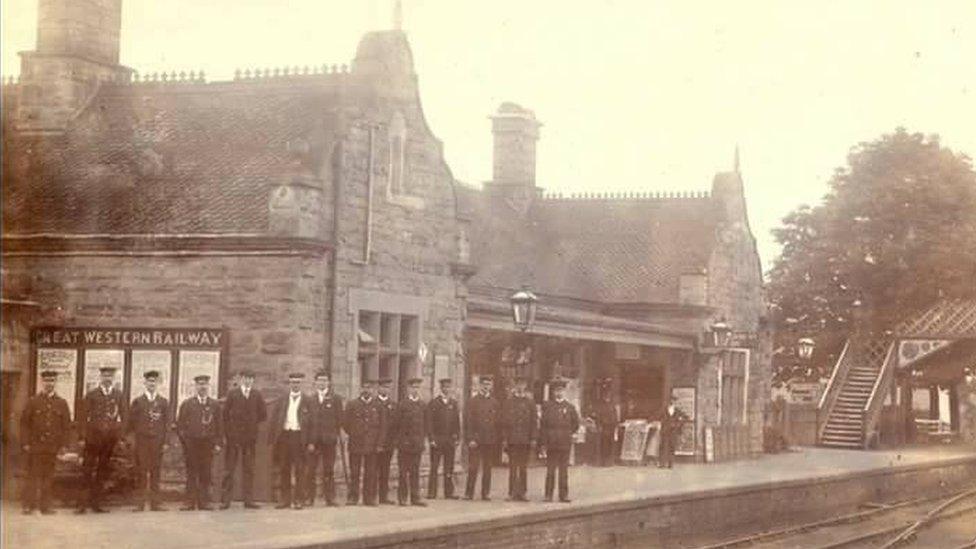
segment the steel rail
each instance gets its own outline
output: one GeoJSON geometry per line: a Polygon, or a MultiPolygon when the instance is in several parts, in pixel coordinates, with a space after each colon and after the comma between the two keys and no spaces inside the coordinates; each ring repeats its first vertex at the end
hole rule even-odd
{"type": "MultiPolygon", "coordinates": [[[[976,495],[976,489],[971,489],[950,498],[939,505],[930,511],[923,517],[906,528],[897,536],[884,545],[881,549],[891,549],[905,543],[916,535],[919,529],[933,522],[945,509],[966,498],[976,495]]],[[[948,518],[944,515],[941,519],[948,518]]]]}

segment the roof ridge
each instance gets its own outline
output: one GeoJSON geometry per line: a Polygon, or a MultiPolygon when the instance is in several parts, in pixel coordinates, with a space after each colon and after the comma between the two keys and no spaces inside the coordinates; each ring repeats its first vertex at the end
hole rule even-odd
{"type": "Polygon", "coordinates": [[[595,193],[587,192],[575,193],[550,192],[543,195],[543,200],[560,201],[658,201],[689,199],[710,199],[712,194],[708,191],[643,191],[639,192],[631,191],[619,192],[609,191],[607,192],[595,193]]]}

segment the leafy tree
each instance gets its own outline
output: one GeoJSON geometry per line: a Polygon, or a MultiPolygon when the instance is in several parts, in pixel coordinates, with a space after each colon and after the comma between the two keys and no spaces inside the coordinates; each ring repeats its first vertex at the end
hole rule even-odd
{"type": "Polygon", "coordinates": [[[797,375],[813,379],[829,373],[847,336],[855,329],[880,333],[942,297],[976,297],[976,178],[970,158],[941,146],[938,137],[899,130],[850,149],[846,167],[837,169],[829,182],[829,191],[818,206],[802,206],[786,216],[773,234],[783,249],[768,274],[770,295],[777,325],[777,348],[792,349],[798,337],[813,336],[818,343],[810,370],[782,354],[776,378],[781,382],[797,375]]]}

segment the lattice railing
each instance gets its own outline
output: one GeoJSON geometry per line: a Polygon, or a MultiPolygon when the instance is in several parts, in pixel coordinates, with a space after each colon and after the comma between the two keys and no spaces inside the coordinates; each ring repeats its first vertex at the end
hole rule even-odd
{"type": "Polygon", "coordinates": [[[976,338],[976,299],[955,299],[953,300],[941,300],[920,314],[905,320],[898,325],[895,330],[895,335],[904,338],[961,339],[976,338]]]}

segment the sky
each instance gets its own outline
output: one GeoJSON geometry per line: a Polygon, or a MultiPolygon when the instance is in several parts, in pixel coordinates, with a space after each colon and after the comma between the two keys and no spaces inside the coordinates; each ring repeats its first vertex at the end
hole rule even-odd
{"type": "MultiPolygon", "coordinates": [[[[443,141],[447,160],[457,180],[477,185],[491,178],[490,114],[505,100],[533,109],[543,125],[538,146],[537,185],[553,192],[585,192],[709,190],[714,173],[732,169],[735,146],[739,146],[751,224],[766,270],[780,251],[769,231],[794,207],[819,202],[835,169],[844,165],[849,148],[903,126],[912,131],[940,135],[945,146],[976,157],[976,0],[821,0],[816,2],[656,0],[403,0],[403,21],[413,50],[425,112],[432,130],[443,141]]],[[[141,72],[205,70],[209,80],[231,79],[234,69],[350,63],[359,39],[366,31],[392,28],[393,0],[124,0],[121,62],[141,72]]],[[[10,76],[19,73],[18,51],[34,49],[36,0],[2,1],[2,73],[10,76]]]]}

